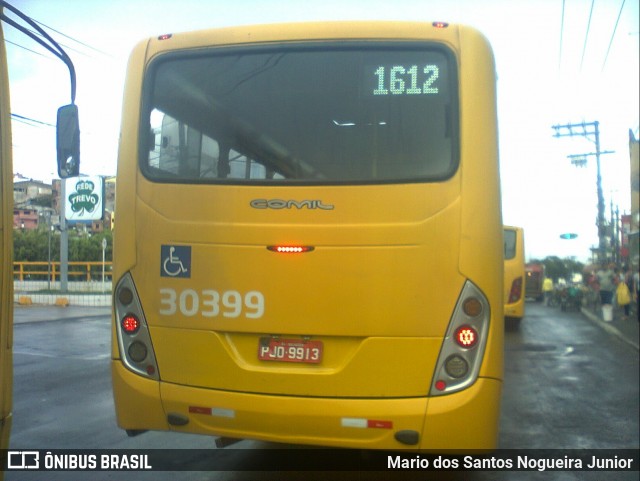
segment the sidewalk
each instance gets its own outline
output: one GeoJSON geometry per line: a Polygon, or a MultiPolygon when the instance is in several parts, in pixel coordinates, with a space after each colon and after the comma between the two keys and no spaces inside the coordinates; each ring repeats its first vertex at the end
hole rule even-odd
{"type": "Polygon", "coordinates": [[[112,287],[111,283],[74,281],[68,283],[68,292],[64,294],[60,293],[60,285],[59,281],[49,283],[46,281],[14,281],[14,304],[24,306],[37,305],[68,306],[103,307],[107,307],[111,305],[111,291],[112,287]]]}
{"type": "Polygon", "coordinates": [[[609,322],[604,322],[601,309],[594,310],[593,308],[582,307],[582,313],[592,321],[611,334],[617,337],[628,344],[639,350],[640,342],[639,338],[640,324],[638,321],[637,314],[632,312],[631,316],[625,320],[622,319],[622,313],[620,308],[614,308],[614,314],[613,321],[609,322]]]}

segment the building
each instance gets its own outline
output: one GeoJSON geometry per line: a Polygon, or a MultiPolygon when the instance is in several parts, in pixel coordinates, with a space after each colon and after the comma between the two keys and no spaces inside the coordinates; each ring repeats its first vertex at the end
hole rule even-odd
{"type": "Polygon", "coordinates": [[[32,208],[14,208],[13,213],[13,229],[20,229],[27,230],[36,229],[38,226],[40,217],[38,209],[32,208]]]}
{"type": "Polygon", "coordinates": [[[18,175],[14,180],[13,191],[14,204],[13,215],[13,228],[27,230],[35,229],[39,226],[41,222],[48,222],[52,215],[51,211],[52,197],[52,186],[43,182],[31,179],[26,179],[18,175]]]}
{"type": "Polygon", "coordinates": [[[628,237],[629,260],[636,271],[640,263],[639,233],[640,215],[639,211],[640,195],[640,148],[639,141],[630,129],[629,134],[630,166],[631,209],[629,233],[628,237]]]}
{"type": "Polygon", "coordinates": [[[43,182],[30,179],[26,180],[14,181],[13,192],[14,204],[16,207],[20,207],[33,204],[51,206],[52,186],[43,182]]]}
{"type": "MultiPolygon", "coordinates": [[[[14,199],[13,226],[17,229],[36,229],[40,225],[59,225],[62,204],[61,193],[61,179],[54,179],[50,185],[40,181],[19,177],[14,179],[14,199]]],[[[88,225],[81,224],[83,229],[94,233],[112,229],[113,225],[115,200],[115,177],[104,177],[104,190],[102,194],[104,198],[104,213],[102,219],[93,221],[88,225]]]]}

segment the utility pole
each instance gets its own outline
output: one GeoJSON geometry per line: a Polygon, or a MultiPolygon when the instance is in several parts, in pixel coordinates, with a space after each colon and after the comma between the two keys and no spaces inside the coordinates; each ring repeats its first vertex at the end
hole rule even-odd
{"type": "Polygon", "coordinates": [[[619,220],[620,222],[619,211],[619,206],[616,205],[615,212],[614,209],[613,199],[611,199],[611,228],[613,255],[613,261],[617,264],[615,265],[620,265],[620,227],[619,220]]]}
{"type": "Polygon", "coordinates": [[[582,123],[561,125],[555,125],[552,127],[556,132],[554,137],[575,136],[582,136],[588,139],[593,138],[595,145],[595,152],[585,154],[571,155],[569,157],[574,165],[578,166],[586,163],[586,157],[592,156],[596,156],[597,172],[597,208],[598,210],[596,223],[598,231],[599,244],[598,242],[597,258],[598,262],[602,262],[606,261],[606,235],[605,206],[602,188],[601,168],[600,155],[614,153],[611,151],[601,152],[600,148],[599,129],[599,121],[587,122],[582,123]]]}

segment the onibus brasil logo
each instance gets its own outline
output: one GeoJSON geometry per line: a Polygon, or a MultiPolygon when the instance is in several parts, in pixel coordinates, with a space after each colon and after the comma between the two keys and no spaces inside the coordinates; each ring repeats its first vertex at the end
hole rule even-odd
{"type": "Polygon", "coordinates": [[[87,213],[93,213],[99,202],[99,198],[98,194],[94,193],[95,187],[94,182],[87,180],[82,180],[77,183],[75,189],[77,191],[69,195],[68,199],[70,203],[72,211],[79,214],[81,216],[87,213]]]}

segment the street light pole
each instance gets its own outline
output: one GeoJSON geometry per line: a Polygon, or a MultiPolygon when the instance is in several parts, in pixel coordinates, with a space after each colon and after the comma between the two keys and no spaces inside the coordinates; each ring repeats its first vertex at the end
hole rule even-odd
{"type": "Polygon", "coordinates": [[[66,293],[68,290],[68,233],[66,219],[66,183],[65,179],[61,179],[61,192],[60,215],[60,229],[61,233],[60,240],[60,288],[62,293],[66,293]]]}
{"type": "Polygon", "coordinates": [[[603,256],[605,252],[605,212],[604,199],[602,187],[601,166],[600,158],[601,154],[600,150],[599,129],[599,121],[593,122],[594,127],[594,131],[596,151],[595,153],[597,170],[597,189],[598,211],[597,223],[599,242],[599,250],[601,257],[600,261],[604,261],[603,256]]]}
{"type": "Polygon", "coordinates": [[[51,215],[52,213],[50,209],[47,213],[47,219],[48,241],[48,291],[51,292],[51,231],[52,233],[51,215]]]}

